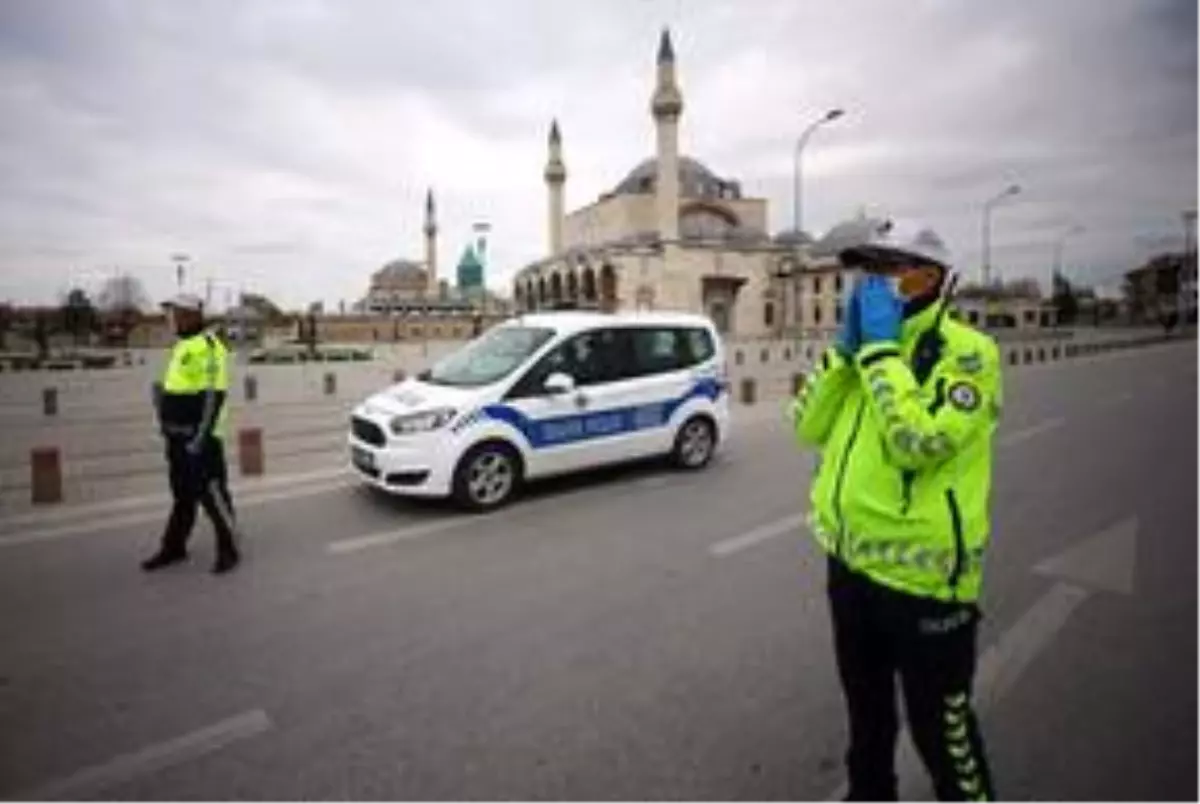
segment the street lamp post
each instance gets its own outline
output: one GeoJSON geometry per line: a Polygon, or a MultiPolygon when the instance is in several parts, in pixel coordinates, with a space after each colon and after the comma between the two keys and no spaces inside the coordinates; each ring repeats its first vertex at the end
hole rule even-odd
{"type": "Polygon", "coordinates": [[[1181,217],[1184,228],[1184,258],[1182,275],[1178,284],[1179,298],[1178,303],[1182,324],[1187,324],[1189,316],[1194,312],[1193,308],[1196,303],[1197,265],[1195,232],[1197,217],[1197,210],[1189,209],[1182,212],[1181,217]]]}
{"type": "Polygon", "coordinates": [[[982,224],[982,282],[985,287],[989,285],[991,274],[990,252],[991,246],[991,214],[994,207],[1004,200],[1021,193],[1021,187],[1015,183],[1006,187],[1002,192],[987,200],[984,205],[982,224]]]}
{"type": "Polygon", "coordinates": [[[798,237],[801,230],[801,158],[803,150],[809,139],[816,130],[823,125],[838,119],[846,113],[840,108],[834,108],[812,123],[803,131],[796,141],[794,153],[793,192],[793,229],[798,237]]]}
{"type": "Polygon", "coordinates": [[[1054,245],[1054,259],[1050,283],[1050,292],[1053,296],[1054,286],[1054,277],[1062,274],[1063,268],[1062,264],[1063,260],[1063,254],[1066,242],[1069,238],[1085,231],[1083,226],[1076,224],[1070,227],[1059,235],[1054,245]]]}
{"type": "Polygon", "coordinates": [[[190,260],[189,255],[181,253],[171,254],[171,260],[175,263],[177,290],[182,293],[185,283],[185,273],[186,265],[190,260]]]}

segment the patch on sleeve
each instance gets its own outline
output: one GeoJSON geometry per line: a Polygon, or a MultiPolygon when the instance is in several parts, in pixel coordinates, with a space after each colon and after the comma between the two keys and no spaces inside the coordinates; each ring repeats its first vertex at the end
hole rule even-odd
{"type": "Polygon", "coordinates": [[[977,409],[980,403],[980,393],[974,385],[964,382],[958,382],[950,387],[947,394],[949,401],[954,407],[966,412],[971,412],[977,409]]]}
{"type": "Polygon", "coordinates": [[[962,355],[957,358],[957,364],[959,369],[965,373],[970,374],[977,374],[982,371],[983,366],[982,355],[977,351],[968,354],[962,355]]]}

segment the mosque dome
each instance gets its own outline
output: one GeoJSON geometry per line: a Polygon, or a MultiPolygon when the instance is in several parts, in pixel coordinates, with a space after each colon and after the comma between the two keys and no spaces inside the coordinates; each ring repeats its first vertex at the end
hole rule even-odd
{"type": "MultiPolygon", "coordinates": [[[[681,198],[715,198],[736,199],[741,197],[741,188],[737,182],[721,178],[701,162],[688,156],[680,156],[678,160],[679,164],[679,186],[681,198]]],[[[637,165],[613,190],[614,195],[651,194],[655,191],[658,173],[658,158],[649,158],[637,165]]]]}

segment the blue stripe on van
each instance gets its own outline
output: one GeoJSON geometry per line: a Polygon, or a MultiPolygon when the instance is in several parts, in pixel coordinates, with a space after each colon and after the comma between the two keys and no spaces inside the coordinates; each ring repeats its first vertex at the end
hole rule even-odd
{"type": "Polygon", "coordinates": [[[715,378],[705,378],[697,381],[687,393],[678,398],[647,404],[587,413],[534,420],[509,405],[501,404],[486,405],[482,410],[483,416],[507,423],[522,433],[533,448],[545,448],[634,432],[664,426],[679,408],[693,398],[704,398],[715,401],[722,393],[722,385],[715,378]]]}

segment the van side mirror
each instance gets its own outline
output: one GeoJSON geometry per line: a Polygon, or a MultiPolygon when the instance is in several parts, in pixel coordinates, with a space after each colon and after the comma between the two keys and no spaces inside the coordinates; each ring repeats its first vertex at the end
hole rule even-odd
{"type": "Polygon", "coordinates": [[[568,374],[561,372],[554,372],[547,377],[543,384],[544,390],[551,395],[561,395],[571,392],[575,387],[574,379],[568,374]]]}

